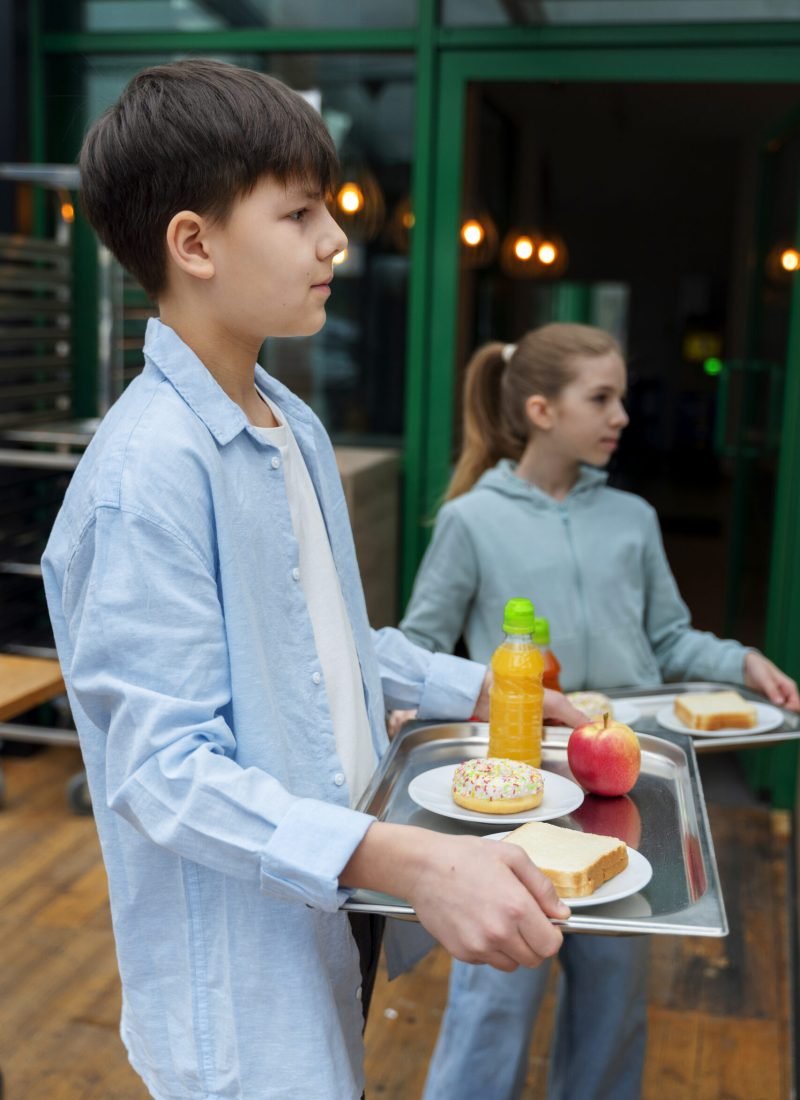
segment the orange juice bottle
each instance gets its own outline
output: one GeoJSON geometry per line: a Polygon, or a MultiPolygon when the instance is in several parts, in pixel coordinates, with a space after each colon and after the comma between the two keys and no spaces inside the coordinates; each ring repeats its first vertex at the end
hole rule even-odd
{"type": "Polygon", "coordinates": [[[534,623],[533,640],[543,654],[544,662],[543,684],[545,688],[561,692],[559,675],[561,668],[559,661],[550,648],[550,632],[548,619],[541,617],[536,617],[534,623]]]}
{"type": "Polygon", "coordinates": [[[506,758],[540,766],[543,710],[543,675],[544,661],[541,653],[533,641],[534,609],[530,599],[512,599],[505,606],[503,627],[505,639],[495,652],[491,660],[493,680],[490,692],[489,756],[506,758]]]}

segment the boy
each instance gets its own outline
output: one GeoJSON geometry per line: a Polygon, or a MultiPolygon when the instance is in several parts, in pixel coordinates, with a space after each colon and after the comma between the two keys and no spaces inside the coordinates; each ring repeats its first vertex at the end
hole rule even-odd
{"type": "Polygon", "coordinates": [[[362,1095],[359,951],[341,904],[356,886],[407,897],[428,929],[457,957],[510,969],[556,953],[562,937],[547,918],[569,913],[520,849],[379,822],[353,809],[385,745],[383,693],[391,706],[418,706],[422,716],[467,717],[486,697],[483,667],[418,650],[393,629],[370,635],[346,511],[329,439],[309,408],[254,363],[265,336],[310,335],[323,325],[334,256],[347,243],[323,201],[335,178],[335,150],[317,113],[278,81],[218,62],[192,60],[141,72],[88,134],[80,157],[86,213],[101,238],[158,303],[160,319],[148,325],[144,370],[105,418],[72,481],[43,559],[48,604],[82,746],[107,873],[123,991],[122,1033],[132,1063],[157,1100],[286,1098],[344,1100],[362,1095]]]}

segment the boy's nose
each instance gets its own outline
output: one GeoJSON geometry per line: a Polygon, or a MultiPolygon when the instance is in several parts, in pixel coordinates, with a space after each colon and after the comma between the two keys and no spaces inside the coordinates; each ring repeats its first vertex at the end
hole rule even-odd
{"type": "Polygon", "coordinates": [[[346,249],[348,242],[347,236],[329,212],[326,212],[328,220],[326,227],[320,238],[318,246],[318,254],[321,259],[327,259],[346,249]]]}
{"type": "Polygon", "coordinates": [[[622,402],[618,402],[612,420],[614,426],[623,429],[629,422],[629,416],[622,402]]]}

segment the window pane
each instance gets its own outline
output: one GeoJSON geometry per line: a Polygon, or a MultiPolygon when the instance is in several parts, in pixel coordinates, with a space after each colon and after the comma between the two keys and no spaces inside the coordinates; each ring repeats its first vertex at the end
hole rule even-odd
{"type": "MultiPolygon", "coordinates": [[[[412,0],[350,0],[346,3],[331,3],[326,0],[83,0],[81,7],[81,27],[88,31],[160,30],[179,31],[218,30],[232,28],[348,28],[407,27],[415,25],[418,5],[412,0]]],[[[60,22],[56,5],[55,20],[60,22]]],[[[64,29],[57,25],[51,29],[64,29]]]]}
{"type": "Polygon", "coordinates": [[[441,0],[442,23],[449,26],[560,25],[725,23],[764,21],[800,21],[800,0],[726,0],[725,4],[717,0],[517,0],[512,4],[504,0],[441,0]]]}
{"type": "MultiPolygon", "coordinates": [[[[342,166],[342,183],[349,181],[361,193],[363,208],[348,223],[339,209],[350,243],[345,261],[337,265],[326,325],[314,338],[268,340],[261,362],[312,406],[339,442],[398,443],[403,431],[408,273],[408,202],[412,149],[414,94],[413,57],[399,54],[319,55],[286,54],[238,56],[219,58],[275,75],[304,94],[319,107],[337,145],[342,166]]],[[[83,100],[87,105],[87,123],[114,101],[133,74],[146,66],[174,59],[166,56],[93,56],[85,58],[83,100]]],[[[130,297],[135,308],[125,314],[126,378],[141,359],[137,347],[144,324],[143,303],[130,297]]]]}

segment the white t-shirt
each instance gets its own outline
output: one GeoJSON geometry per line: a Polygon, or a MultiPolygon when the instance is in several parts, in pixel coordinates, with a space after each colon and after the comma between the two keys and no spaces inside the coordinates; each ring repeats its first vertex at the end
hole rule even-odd
{"type": "Polygon", "coordinates": [[[370,730],[358,657],[325,525],[315,490],[298,445],[279,408],[259,391],[260,395],[272,411],[279,423],[277,428],[255,428],[261,437],[280,451],[291,520],[299,551],[299,578],[307,604],[316,646],[322,668],[330,709],[336,746],[349,789],[351,806],[355,806],[373,774],[377,763],[370,730]]]}

